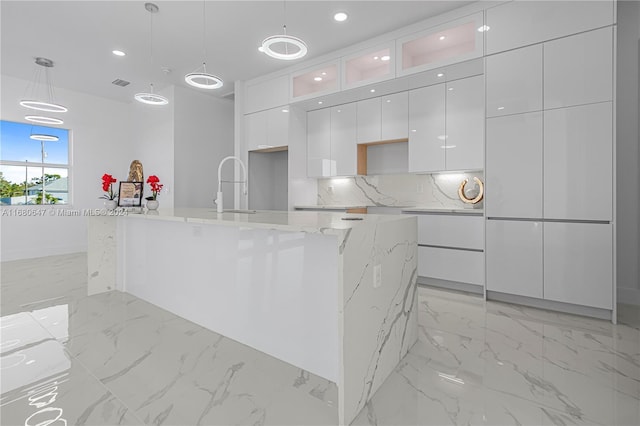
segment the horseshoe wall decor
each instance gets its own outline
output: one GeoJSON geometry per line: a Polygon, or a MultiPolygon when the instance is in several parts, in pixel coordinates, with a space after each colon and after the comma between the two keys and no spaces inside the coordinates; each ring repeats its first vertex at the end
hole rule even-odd
{"type": "Polygon", "coordinates": [[[479,187],[479,193],[475,198],[471,199],[467,198],[464,192],[465,185],[468,183],[469,179],[464,179],[460,184],[458,190],[458,194],[460,199],[465,203],[471,204],[475,204],[479,202],[483,199],[484,191],[484,186],[482,181],[477,177],[473,177],[473,179],[479,187]]]}

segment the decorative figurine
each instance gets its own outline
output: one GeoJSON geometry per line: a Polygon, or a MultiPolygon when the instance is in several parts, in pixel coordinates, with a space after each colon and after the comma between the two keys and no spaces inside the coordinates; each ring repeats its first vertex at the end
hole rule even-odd
{"type": "Polygon", "coordinates": [[[131,163],[128,178],[127,180],[131,182],[144,182],[143,167],[141,162],[137,160],[133,160],[131,163]]]}

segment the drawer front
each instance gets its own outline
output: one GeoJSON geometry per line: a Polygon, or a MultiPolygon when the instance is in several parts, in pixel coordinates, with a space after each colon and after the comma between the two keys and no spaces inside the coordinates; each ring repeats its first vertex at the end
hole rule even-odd
{"type": "Polygon", "coordinates": [[[484,250],[484,229],[482,216],[471,216],[471,217],[456,215],[418,215],[418,244],[425,245],[431,245],[458,248],[464,248],[484,250]]]}
{"type": "Polygon", "coordinates": [[[484,285],[484,253],[462,250],[444,249],[429,247],[418,247],[418,276],[433,278],[479,285],[484,285]]]}

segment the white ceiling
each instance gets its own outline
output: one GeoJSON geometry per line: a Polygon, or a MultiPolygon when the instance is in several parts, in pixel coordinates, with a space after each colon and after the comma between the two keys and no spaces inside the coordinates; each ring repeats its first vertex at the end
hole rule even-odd
{"type": "MultiPolygon", "coordinates": [[[[1,23],[1,74],[32,80],[36,69],[34,58],[39,56],[51,59],[56,63],[52,73],[55,87],[62,87],[126,102],[131,101],[135,92],[147,90],[151,79],[157,90],[172,84],[188,87],[183,76],[201,66],[203,56],[203,1],[155,1],[161,10],[152,16],[145,10],[144,1],[1,1],[0,5],[1,23]],[[153,68],[150,63],[150,28],[153,18],[153,68]],[[130,85],[124,88],[110,84],[117,78],[130,81],[130,85]],[[113,48],[127,52],[127,56],[122,58],[112,55],[113,48]],[[167,75],[161,67],[171,69],[167,75]]],[[[310,59],[471,3],[466,1],[295,1],[286,1],[286,21],[288,33],[306,41],[310,52],[303,60],[310,59]],[[336,23],[332,17],[337,10],[349,12],[348,22],[336,23]]],[[[284,1],[206,1],[206,54],[207,71],[223,78],[226,86],[215,91],[201,91],[222,97],[233,92],[233,81],[249,79],[287,67],[299,61],[278,61],[258,52],[257,48],[265,37],[281,33],[284,19],[284,1]]]]}

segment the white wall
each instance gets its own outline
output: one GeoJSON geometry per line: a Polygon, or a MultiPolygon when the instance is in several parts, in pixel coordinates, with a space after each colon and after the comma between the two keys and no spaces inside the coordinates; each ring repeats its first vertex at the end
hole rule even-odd
{"type": "MultiPolygon", "coordinates": [[[[126,104],[72,91],[56,88],[56,100],[69,108],[69,112],[64,114],[65,123],[62,127],[71,129],[71,161],[72,167],[70,171],[72,205],[72,209],[99,208],[103,206],[101,183],[101,176],[105,173],[110,173],[120,180],[126,179],[128,172],[128,164],[123,159],[128,158],[127,151],[135,141],[131,137],[131,121],[126,104]]],[[[87,245],[86,222],[85,217],[18,217],[2,216],[0,220],[0,233],[1,237],[0,260],[8,260],[84,251],[87,245]]],[[[24,115],[28,111],[18,105],[18,101],[23,95],[29,81],[0,75],[1,101],[0,119],[4,120],[25,122],[24,115]]]]}
{"type": "MultiPolygon", "coordinates": [[[[200,207],[215,208],[214,200],[217,190],[217,166],[224,157],[234,154],[234,103],[230,100],[217,98],[203,94],[189,88],[175,87],[174,134],[174,158],[175,164],[174,201],[175,207],[200,207]]],[[[223,204],[225,208],[234,208],[234,193],[231,184],[223,184],[224,199],[223,204]]],[[[226,162],[223,171],[223,180],[233,180],[234,162],[226,162]]]]}
{"type": "Polygon", "coordinates": [[[619,302],[640,304],[640,275],[639,271],[640,255],[640,210],[639,205],[640,189],[640,138],[639,134],[640,94],[639,79],[640,57],[640,1],[619,1],[618,6],[617,79],[617,215],[617,268],[618,298],[619,302]]]}
{"type": "MultiPolygon", "coordinates": [[[[159,93],[169,99],[169,105],[161,106],[148,105],[137,102],[132,102],[128,109],[131,113],[132,121],[131,133],[129,137],[131,142],[128,146],[123,159],[127,166],[127,172],[131,161],[138,160],[142,163],[145,182],[149,175],[157,175],[164,186],[158,198],[161,208],[172,208],[174,204],[174,118],[175,104],[174,89],[172,85],[171,87],[159,93]]],[[[144,197],[151,195],[149,184],[144,183],[144,197]]]]}

